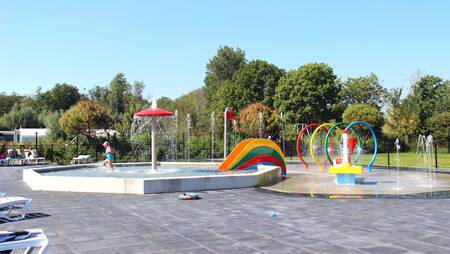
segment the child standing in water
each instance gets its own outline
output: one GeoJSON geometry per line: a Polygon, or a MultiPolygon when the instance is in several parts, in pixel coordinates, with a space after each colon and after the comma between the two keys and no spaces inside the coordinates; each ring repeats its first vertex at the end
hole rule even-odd
{"type": "Polygon", "coordinates": [[[111,147],[107,141],[106,140],[103,144],[103,146],[105,149],[105,153],[103,154],[106,158],[103,162],[103,166],[104,166],[114,171],[113,162],[112,164],[113,159],[113,155],[111,147]]]}

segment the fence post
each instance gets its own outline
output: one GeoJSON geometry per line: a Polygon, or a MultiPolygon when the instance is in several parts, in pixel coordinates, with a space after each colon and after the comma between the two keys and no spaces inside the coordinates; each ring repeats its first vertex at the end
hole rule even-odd
{"type": "Polygon", "coordinates": [[[438,143],[434,142],[435,159],[435,168],[438,169],[438,163],[437,148],[437,144],[438,143]]]}
{"type": "Polygon", "coordinates": [[[388,167],[390,170],[390,154],[388,149],[387,154],[388,167]]]}

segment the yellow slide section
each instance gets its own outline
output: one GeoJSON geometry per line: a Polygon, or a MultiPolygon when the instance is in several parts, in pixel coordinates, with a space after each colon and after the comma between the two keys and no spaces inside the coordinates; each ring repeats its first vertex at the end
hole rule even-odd
{"type": "Polygon", "coordinates": [[[224,161],[219,167],[220,170],[228,170],[234,160],[245,147],[246,145],[256,139],[247,139],[245,140],[240,142],[227,157],[224,161]]]}

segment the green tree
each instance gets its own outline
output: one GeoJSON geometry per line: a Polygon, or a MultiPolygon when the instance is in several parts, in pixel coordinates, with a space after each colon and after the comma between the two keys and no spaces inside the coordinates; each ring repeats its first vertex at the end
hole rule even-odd
{"type": "Polygon", "coordinates": [[[366,122],[371,125],[376,133],[380,133],[382,127],[384,123],[384,119],[383,115],[379,109],[375,105],[359,104],[351,105],[344,111],[342,116],[344,121],[350,123],[356,121],[362,121],[366,122]]]}
{"type": "Polygon", "coordinates": [[[1,94],[0,92],[0,116],[2,116],[7,113],[12,109],[13,105],[21,101],[24,97],[25,96],[21,96],[14,93],[10,95],[5,94],[7,93],[2,92],[1,94]]]}
{"type": "Polygon", "coordinates": [[[235,98],[241,98],[242,105],[234,109],[239,110],[250,103],[257,102],[262,102],[273,109],[273,98],[275,94],[275,90],[278,84],[279,79],[284,75],[284,70],[280,69],[276,66],[265,61],[259,60],[255,60],[244,65],[234,74],[233,81],[236,87],[234,92],[239,94],[239,97],[232,97],[235,98]]]}
{"type": "Polygon", "coordinates": [[[50,130],[49,133],[50,138],[55,139],[53,140],[60,138],[65,138],[66,136],[59,123],[59,120],[63,113],[63,111],[53,111],[43,110],[39,115],[39,120],[44,126],[46,128],[50,130]]]}
{"type": "Polygon", "coordinates": [[[406,99],[411,101],[411,105],[414,108],[418,115],[419,121],[419,126],[422,132],[427,134],[431,132],[427,127],[426,122],[434,115],[432,114],[448,111],[450,106],[445,102],[448,102],[449,93],[448,82],[444,82],[441,78],[434,76],[430,75],[426,75],[413,84],[411,90],[412,90],[410,95],[406,99]]]}
{"type": "Polygon", "coordinates": [[[62,129],[67,135],[71,135],[82,134],[88,137],[92,137],[92,131],[96,129],[107,129],[112,120],[104,107],[95,103],[94,101],[86,100],[82,100],[68,110],[63,114],[59,120],[59,123],[62,129]]]}
{"type": "Polygon", "coordinates": [[[369,75],[356,78],[348,78],[344,83],[341,92],[341,96],[343,100],[346,105],[363,104],[369,104],[381,108],[384,106],[387,91],[380,83],[377,76],[372,73],[369,75]]]}
{"type": "Polygon", "coordinates": [[[97,103],[102,105],[106,107],[108,106],[108,95],[109,91],[107,87],[104,87],[96,85],[96,86],[89,90],[88,94],[88,98],[91,100],[95,101],[97,103]]]}
{"type": "Polygon", "coordinates": [[[145,84],[140,81],[135,81],[131,89],[133,94],[128,95],[126,105],[127,105],[124,111],[121,123],[121,126],[116,127],[120,133],[125,134],[121,136],[129,137],[130,133],[129,133],[133,118],[135,113],[145,108],[149,107],[148,101],[143,98],[143,92],[145,88],[145,84]]]}
{"type": "Polygon", "coordinates": [[[206,67],[206,75],[204,80],[205,88],[205,95],[209,102],[213,100],[213,96],[220,87],[224,81],[232,79],[235,72],[245,64],[245,52],[238,48],[234,49],[234,48],[228,46],[224,46],[219,48],[215,56],[211,59],[209,61],[206,67]]]}
{"type": "Polygon", "coordinates": [[[260,119],[260,113],[262,113],[263,126],[262,127],[262,137],[274,136],[278,135],[279,129],[280,116],[273,110],[269,107],[261,103],[254,103],[249,105],[242,110],[239,115],[239,132],[244,136],[248,138],[253,137],[259,137],[260,119]]]}
{"type": "Polygon", "coordinates": [[[57,83],[52,89],[46,92],[42,93],[38,92],[36,96],[36,104],[42,107],[51,111],[66,110],[70,108],[73,105],[79,100],[81,96],[79,92],[77,87],[66,83],[61,84],[57,83]]]}
{"type": "Polygon", "coordinates": [[[274,104],[278,112],[284,112],[287,120],[292,123],[302,123],[325,122],[338,117],[341,115],[338,109],[338,104],[339,100],[338,95],[340,91],[340,85],[331,67],[322,63],[310,63],[302,66],[298,69],[290,72],[285,76],[281,78],[275,93],[274,104]]]}
{"type": "Polygon", "coordinates": [[[450,111],[440,113],[436,114],[428,120],[428,125],[432,135],[433,135],[435,141],[439,144],[447,144],[448,153],[450,153],[450,111]]]}
{"type": "Polygon", "coordinates": [[[402,89],[392,89],[389,94],[388,99],[389,104],[388,109],[386,113],[385,123],[382,128],[383,134],[390,138],[398,138],[405,143],[409,143],[410,140],[415,138],[419,133],[419,120],[417,112],[413,109],[412,101],[405,99],[401,99],[402,89]]]}
{"type": "Polygon", "coordinates": [[[39,121],[37,112],[33,108],[16,103],[8,113],[3,115],[0,119],[0,129],[12,130],[18,128],[39,128],[43,126],[39,121]]]}
{"type": "Polygon", "coordinates": [[[107,95],[108,107],[108,111],[111,115],[114,123],[119,124],[122,120],[125,110],[132,94],[130,85],[127,81],[125,75],[122,73],[118,73],[113,79],[110,83],[109,90],[107,95]]]}

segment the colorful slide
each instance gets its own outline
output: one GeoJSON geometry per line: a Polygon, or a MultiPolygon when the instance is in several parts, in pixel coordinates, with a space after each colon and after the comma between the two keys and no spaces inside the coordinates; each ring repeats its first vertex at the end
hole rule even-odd
{"type": "Polygon", "coordinates": [[[285,158],[283,153],[277,144],[271,140],[267,139],[246,139],[238,144],[219,167],[220,170],[239,170],[247,168],[254,166],[258,164],[270,164],[278,166],[281,168],[281,173],[284,177],[286,174],[286,169],[285,158]]]}

